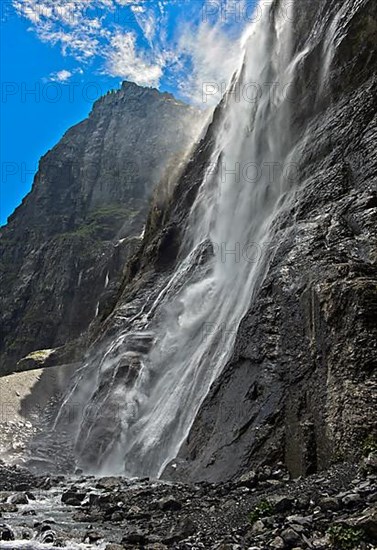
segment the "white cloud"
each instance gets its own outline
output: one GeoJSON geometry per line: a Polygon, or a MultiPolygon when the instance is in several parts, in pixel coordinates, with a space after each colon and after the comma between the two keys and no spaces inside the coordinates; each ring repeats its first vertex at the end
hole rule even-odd
{"type": "Polygon", "coordinates": [[[152,41],[155,35],[156,31],[156,19],[154,14],[151,10],[147,11],[144,7],[140,6],[133,6],[131,9],[134,14],[136,20],[149,44],[152,45],[152,41]]]}
{"type": "Polygon", "coordinates": [[[163,73],[163,68],[161,63],[153,63],[147,59],[142,52],[136,52],[136,36],[131,32],[124,33],[118,32],[111,39],[111,48],[108,54],[107,63],[107,69],[109,74],[130,80],[140,85],[153,86],[158,86],[163,73]]]}
{"type": "Polygon", "coordinates": [[[96,4],[102,4],[108,0],[71,0],[13,0],[13,5],[17,13],[31,22],[34,26],[29,30],[34,30],[41,41],[55,45],[59,45],[64,55],[71,55],[77,59],[84,61],[98,54],[98,35],[101,35],[101,18],[93,16],[87,16],[85,12],[96,4]]]}
{"type": "Polygon", "coordinates": [[[145,12],[145,8],[144,7],[140,5],[135,5],[137,6],[132,6],[131,8],[134,13],[141,13],[145,12]]]}
{"type": "Polygon", "coordinates": [[[211,104],[217,103],[223,94],[237,66],[240,55],[240,43],[231,39],[218,27],[204,23],[198,28],[186,27],[180,39],[178,49],[181,55],[181,62],[188,61],[192,69],[180,82],[179,86],[182,94],[186,97],[197,103],[205,102],[211,104]],[[210,91],[212,93],[204,93],[210,91]]]}
{"type": "MultiPolygon", "coordinates": [[[[15,11],[31,23],[30,30],[34,31],[41,41],[60,47],[63,56],[72,56],[83,66],[94,60],[103,65],[98,69],[112,76],[132,80],[138,84],[158,87],[163,76],[174,86],[177,82],[182,95],[198,103],[202,102],[203,86],[210,81],[219,87],[219,93],[212,97],[213,102],[218,100],[224,87],[235,68],[239,53],[239,44],[226,36],[220,21],[210,23],[198,18],[197,1],[192,0],[195,9],[182,9],[182,19],[192,17],[193,24],[178,22],[174,14],[175,29],[179,30],[179,37],[173,38],[171,34],[169,6],[184,4],[184,0],[12,0],[15,11]],[[130,21],[138,23],[139,29],[130,27],[130,21]],[[131,15],[131,20],[117,16],[122,14],[131,15]],[[190,69],[187,75],[187,65],[190,69]]],[[[49,76],[58,79],[70,78],[64,72],[60,71],[49,76]]]]}
{"type": "Polygon", "coordinates": [[[50,75],[50,79],[51,81],[64,82],[68,81],[73,75],[74,74],[70,71],[64,69],[62,70],[57,72],[50,75]]]}

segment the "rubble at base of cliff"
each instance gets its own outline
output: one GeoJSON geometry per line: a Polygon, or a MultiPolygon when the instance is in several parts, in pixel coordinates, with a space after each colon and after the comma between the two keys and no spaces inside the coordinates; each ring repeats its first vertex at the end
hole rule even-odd
{"type": "Polygon", "coordinates": [[[129,480],[123,477],[65,476],[36,476],[21,467],[0,465],[0,548],[96,548],[115,550],[143,548],[156,550],[173,549],[261,550],[268,549],[346,549],[371,550],[377,547],[377,456],[372,454],[360,464],[337,464],[327,471],[293,481],[281,463],[274,468],[263,467],[244,475],[235,481],[214,484],[205,482],[190,485],[142,479],[129,480]]]}

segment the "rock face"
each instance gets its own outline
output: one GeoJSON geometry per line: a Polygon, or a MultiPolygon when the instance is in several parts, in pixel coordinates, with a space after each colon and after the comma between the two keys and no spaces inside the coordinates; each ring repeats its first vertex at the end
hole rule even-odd
{"type": "MultiPolygon", "coordinates": [[[[320,36],[316,48],[303,60],[295,86],[295,107],[297,132],[306,132],[306,145],[298,166],[299,186],[290,212],[277,222],[271,245],[272,252],[258,292],[239,329],[232,357],[210,391],[197,416],[187,441],[181,449],[175,470],[167,473],[192,479],[222,480],[233,477],[256,465],[283,460],[293,475],[307,474],[329,466],[330,461],[359,453],[363,442],[375,428],[376,413],[377,315],[377,163],[376,141],[377,83],[376,77],[377,57],[370,34],[377,24],[376,3],[366,2],[347,2],[348,17],[344,19],[344,32],[334,53],[327,100],[317,104],[314,96],[320,65],[324,36],[320,36]]],[[[301,5],[295,16],[297,49],[318,21],[340,7],[339,2],[315,1],[306,12],[301,5]]]]}
{"type": "MultiPolygon", "coordinates": [[[[308,36],[315,39],[306,55],[302,57],[293,85],[295,101],[293,127],[304,143],[297,166],[298,182],[295,198],[288,210],[276,220],[269,253],[262,259],[265,263],[256,293],[250,297],[251,305],[239,328],[231,357],[201,406],[187,439],[173,464],[165,470],[165,477],[191,481],[204,480],[215,482],[232,479],[253,468],[282,460],[293,475],[307,474],[326,468],[332,461],[357,456],[366,438],[375,428],[375,406],[372,401],[377,389],[374,374],[377,352],[377,295],[376,286],[377,234],[376,153],[377,59],[372,37],[376,28],[376,4],[370,1],[346,3],[347,15],[339,11],[344,3],[319,0],[304,9],[296,6],[295,19],[294,50],[303,51],[308,36]],[[328,92],[318,99],[317,94],[323,75],[323,53],[328,45],[328,28],[337,16],[344,17],[342,31],[333,52],[327,80],[328,92]],[[317,21],[329,23],[317,29],[317,21]]],[[[144,243],[128,267],[127,275],[117,307],[103,325],[104,332],[111,335],[124,320],[124,311],[133,304],[152,303],[156,296],[150,291],[172,272],[185,243],[181,241],[188,212],[198,192],[212,149],[218,121],[226,104],[226,98],[215,112],[213,121],[178,182],[169,207],[160,215],[150,211],[144,243]]]]}
{"type": "MultiPolygon", "coordinates": [[[[320,0],[295,4],[293,42],[294,53],[303,52],[291,88],[294,98],[292,130],[302,147],[297,162],[297,178],[294,199],[275,220],[269,249],[261,259],[260,278],[237,333],[230,357],[199,408],[189,434],[172,463],[165,468],[164,476],[178,480],[220,482],[236,479],[247,472],[283,462],[293,476],[314,473],[341,459],[355,459],[369,435],[372,442],[375,425],[375,391],[377,292],[377,197],[376,188],[377,156],[375,147],[377,98],[375,32],[377,24],[376,3],[371,0],[320,0]],[[324,84],[328,93],[317,93],[324,84]],[[324,79],[324,63],[329,72],[324,79]]],[[[156,201],[149,212],[144,238],[137,252],[128,263],[114,309],[104,311],[100,325],[89,336],[94,342],[81,373],[90,387],[90,403],[87,407],[87,387],[76,384],[77,393],[69,397],[83,407],[75,416],[74,437],[79,466],[94,471],[101,457],[107,460],[118,443],[127,444],[130,432],[138,442],[139,431],[127,431],[143,404],[147,408],[151,393],[136,393],[155,334],[146,331],[160,301],[169,299],[190,279],[199,280],[214,250],[208,241],[201,242],[183,277],[171,277],[189,245],[185,240],[185,227],[191,208],[199,192],[213,149],[218,125],[228,106],[226,96],[215,112],[211,125],[181,173],[167,206],[160,208],[156,201]]],[[[296,544],[298,530],[282,524],[272,547],[279,548],[296,544]]],[[[147,389],[157,386],[159,371],[151,368],[147,389]]],[[[252,475],[241,479],[247,490],[255,483],[252,475]]],[[[137,465],[145,440],[134,447],[137,465]]],[[[127,467],[122,446],[116,458],[127,467]]],[[[278,40],[276,28],[268,38],[278,40]]],[[[334,507],[337,503],[326,501],[323,506],[334,507]]],[[[166,440],[155,438],[162,447],[166,440]]],[[[272,12],[281,5],[275,1],[272,12]]],[[[176,417],[170,419],[173,430],[176,417]]],[[[166,321],[161,314],[157,321],[166,321]]]]}
{"type": "Polygon", "coordinates": [[[153,189],[171,165],[177,165],[194,138],[201,117],[196,110],[178,101],[173,96],[125,82],[121,89],[104,96],[95,103],[88,118],[67,131],[59,143],[42,158],[31,191],[0,231],[1,258],[0,265],[0,288],[2,339],[0,346],[0,375],[16,370],[16,362],[31,351],[59,346],[78,336],[96,316],[101,316],[117,292],[121,274],[129,253],[134,252],[144,225],[153,189]]]}

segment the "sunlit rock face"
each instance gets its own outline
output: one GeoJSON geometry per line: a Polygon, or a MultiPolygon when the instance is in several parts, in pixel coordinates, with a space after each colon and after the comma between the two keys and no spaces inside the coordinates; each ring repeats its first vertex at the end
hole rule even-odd
{"type": "Polygon", "coordinates": [[[0,265],[1,335],[0,374],[14,371],[18,360],[31,351],[59,346],[79,335],[96,316],[100,317],[111,305],[117,290],[122,269],[129,254],[135,251],[144,226],[152,191],[171,165],[177,163],[194,140],[201,116],[196,110],[178,101],[171,95],[124,82],[120,90],[107,94],[95,103],[89,117],[67,131],[58,144],[41,158],[31,191],[0,231],[1,260],[0,265]]]}

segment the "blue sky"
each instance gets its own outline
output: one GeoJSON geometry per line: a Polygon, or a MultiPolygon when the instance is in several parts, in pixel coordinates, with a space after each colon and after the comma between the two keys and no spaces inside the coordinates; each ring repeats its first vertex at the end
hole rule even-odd
{"type": "Polygon", "coordinates": [[[223,89],[238,61],[240,50],[239,40],[245,27],[251,23],[254,0],[1,0],[1,116],[1,150],[0,223],[4,224],[7,218],[30,189],[39,159],[46,151],[54,146],[68,128],[87,116],[94,101],[110,89],[117,89],[124,79],[174,93],[179,98],[195,104],[218,101],[220,92],[212,97],[202,96],[205,83],[213,83],[213,89],[223,89]]]}

